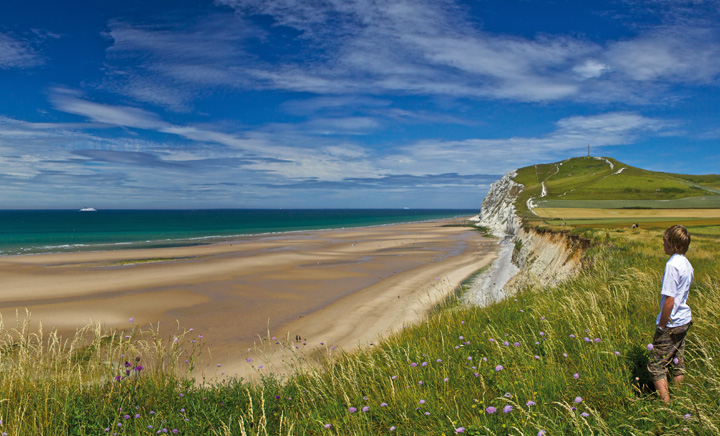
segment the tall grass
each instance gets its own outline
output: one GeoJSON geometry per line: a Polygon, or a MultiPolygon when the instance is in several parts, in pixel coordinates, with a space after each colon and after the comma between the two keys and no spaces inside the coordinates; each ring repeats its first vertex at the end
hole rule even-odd
{"type": "Polygon", "coordinates": [[[269,376],[252,383],[233,379],[212,383],[197,383],[189,375],[202,349],[191,332],[181,332],[176,337],[160,338],[156,330],[142,330],[131,324],[126,331],[104,332],[97,326],[90,326],[66,343],[54,334],[30,333],[26,324],[2,330],[0,344],[0,431],[13,435],[179,434],[194,435],[448,435],[458,433],[474,435],[561,435],[570,434],[595,435],[720,434],[720,339],[717,328],[720,309],[720,267],[714,260],[720,251],[716,238],[695,238],[688,255],[695,268],[696,281],[691,290],[694,325],[688,337],[686,383],[670,391],[673,401],[667,406],[654,396],[645,365],[659,303],[659,286],[666,257],[662,251],[659,232],[582,231],[595,242],[583,257],[583,270],[575,279],[546,288],[524,288],[512,297],[486,308],[466,307],[456,295],[432,312],[422,323],[391,334],[379,344],[349,354],[337,353],[320,366],[308,366],[284,378],[269,376]]]}

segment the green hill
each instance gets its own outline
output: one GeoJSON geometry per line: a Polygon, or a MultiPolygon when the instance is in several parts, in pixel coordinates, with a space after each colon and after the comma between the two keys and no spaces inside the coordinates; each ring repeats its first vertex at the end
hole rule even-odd
{"type": "Polygon", "coordinates": [[[628,165],[611,158],[581,157],[554,163],[529,166],[519,169],[515,181],[526,186],[518,201],[517,208],[522,214],[528,213],[527,200],[531,198],[536,207],[629,208],[720,208],[720,175],[686,175],[649,171],[628,165]]]}

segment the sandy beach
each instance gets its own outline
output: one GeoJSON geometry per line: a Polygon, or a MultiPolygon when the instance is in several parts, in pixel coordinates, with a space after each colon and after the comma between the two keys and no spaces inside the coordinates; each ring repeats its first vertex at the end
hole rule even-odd
{"type": "Polygon", "coordinates": [[[210,378],[236,376],[248,378],[267,371],[282,372],[297,361],[342,349],[348,350],[377,341],[382,335],[419,320],[468,276],[494,260],[497,244],[469,228],[447,226],[448,220],[362,228],[299,232],[248,237],[233,242],[175,248],[0,257],[0,281],[4,286],[0,298],[0,312],[6,325],[15,325],[16,312],[30,311],[33,324],[42,323],[44,330],[55,328],[65,336],[72,336],[78,328],[99,320],[106,328],[129,329],[129,319],[141,327],[158,324],[169,333],[179,326],[206,341],[205,375],[210,378]]]}

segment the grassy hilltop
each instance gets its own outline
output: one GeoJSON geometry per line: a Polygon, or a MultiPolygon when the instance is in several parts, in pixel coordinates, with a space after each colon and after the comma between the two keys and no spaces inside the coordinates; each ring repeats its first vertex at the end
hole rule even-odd
{"type": "MultiPolygon", "coordinates": [[[[269,376],[254,384],[232,379],[216,383],[196,383],[188,374],[205,353],[200,339],[189,330],[166,338],[133,325],[125,331],[106,332],[98,327],[79,333],[74,342],[61,342],[56,336],[28,331],[27,325],[0,329],[0,433],[10,435],[140,435],[163,434],[204,435],[606,435],[720,435],[720,334],[716,328],[720,305],[719,227],[691,222],[693,240],[688,256],[696,270],[690,300],[695,324],[688,337],[686,384],[670,391],[674,402],[665,407],[653,394],[645,367],[658,307],[660,279],[666,259],[660,244],[661,230],[603,224],[557,227],[590,240],[592,245],[583,254],[581,274],[571,280],[548,287],[526,287],[508,299],[485,308],[465,306],[460,298],[463,288],[419,324],[396,332],[376,345],[349,355],[328,349],[325,365],[282,378],[269,376]]],[[[616,192],[638,188],[627,200],[662,194],[680,201],[680,191],[713,198],[717,176],[693,177],[624,170],[647,181],[646,185],[610,184],[598,174],[612,175],[621,164],[608,172],[605,162],[578,159],[565,162],[557,174],[555,164],[520,169],[517,180],[529,188],[519,203],[540,195],[544,181],[550,199],[558,200],[566,190],[616,192]]],[[[555,227],[554,219],[544,220],[525,210],[538,226],[555,227]]]]}

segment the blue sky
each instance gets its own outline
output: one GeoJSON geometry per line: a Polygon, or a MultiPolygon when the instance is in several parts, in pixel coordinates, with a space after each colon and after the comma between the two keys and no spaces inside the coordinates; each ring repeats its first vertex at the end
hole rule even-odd
{"type": "Polygon", "coordinates": [[[137,1],[28,1],[0,3],[0,208],[366,208],[478,208],[490,184],[510,169],[587,154],[609,156],[645,169],[696,174],[718,173],[720,158],[720,1],[647,0],[607,1],[293,0],[137,1]]]}

